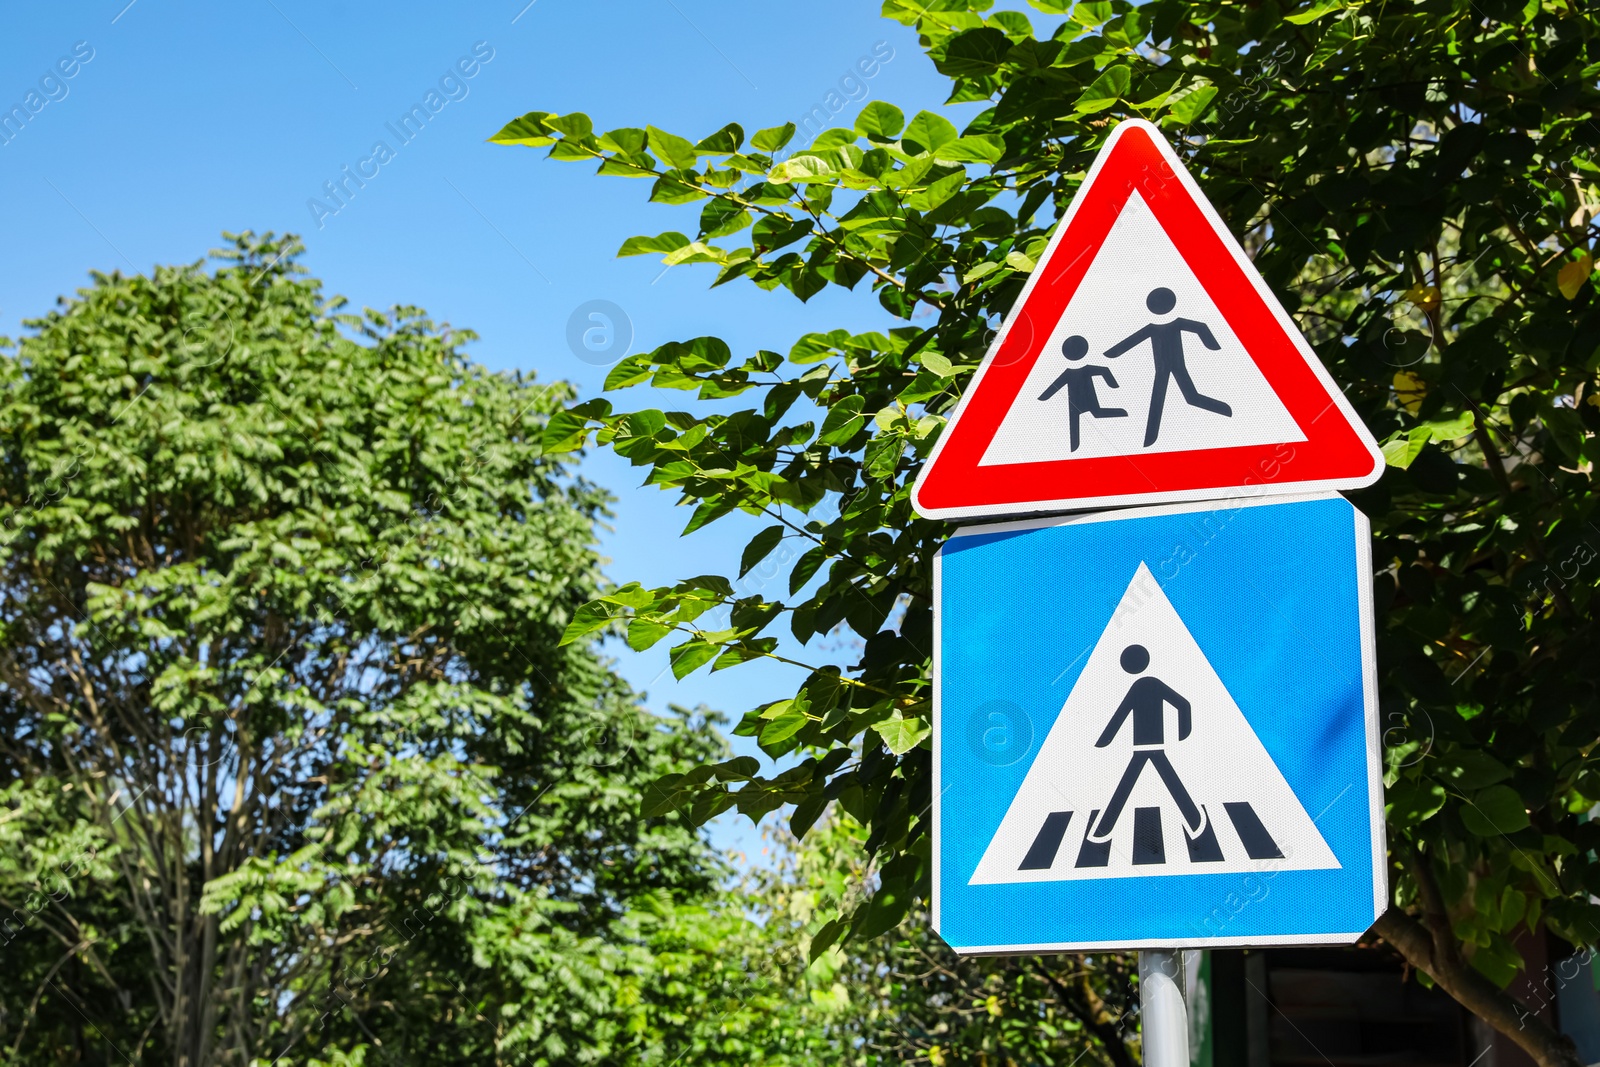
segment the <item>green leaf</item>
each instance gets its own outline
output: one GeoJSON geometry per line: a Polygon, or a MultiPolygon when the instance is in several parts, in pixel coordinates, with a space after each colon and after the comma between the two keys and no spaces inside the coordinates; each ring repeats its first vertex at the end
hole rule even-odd
{"type": "Polygon", "coordinates": [[[942,116],[924,110],[917,113],[903,132],[901,140],[908,153],[915,155],[934,151],[956,140],[958,136],[955,126],[942,116]]]}
{"type": "Polygon", "coordinates": [[[657,603],[659,592],[643,588],[638,582],[630,582],[602,598],[605,602],[615,604],[622,607],[637,611],[652,609],[657,603]]]}
{"type": "Polygon", "coordinates": [[[1303,74],[1309,74],[1321,68],[1357,40],[1356,26],[1351,16],[1347,14],[1326,27],[1315,49],[1304,67],[1303,74]]]}
{"type": "Polygon", "coordinates": [[[1297,25],[1305,25],[1323,17],[1328,14],[1340,10],[1346,6],[1346,0],[1316,0],[1306,8],[1284,16],[1286,22],[1297,25]]]}
{"type": "Polygon", "coordinates": [[[872,725],[871,729],[879,734],[890,751],[896,755],[901,755],[913,748],[931,733],[931,726],[916,718],[906,719],[897,713],[892,718],[872,725]]]}
{"type": "Polygon", "coordinates": [[[806,703],[798,697],[776,701],[765,707],[760,713],[761,718],[768,721],[773,720],[785,714],[798,705],[800,710],[804,711],[807,707],[806,703]]]}
{"type": "Polygon", "coordinates": [[[1216,86],[1209,84],[1197,84],[1177,94],[1168,102],[1170,115],[1178,122],[1187,125],[1198,121],[1204,114],[1218,93],[1216,86]]]}
{"type": "Polygon", "coordinates": [[[894,474],[905,446],[905,438],[899,434],[889,434],[876,437],[867,445],[863,467],[868,476],[878,479],[888,479],[894,474]]]}
{"type": "Polygon", "coordinates": [[[675,678],[681,680],[695,670],[713,660],[722,651],[719,645],[698,639],[691,639],[671,649],[669,656],[671,667],[675,678]]]}
{"type": "Polygon", "coordinates": [[[1022,252],[1014,250],[1007,253],[1005,257],[1005,262],[1008,267],[1020,273],[1031,273],[1037,266],[1035,261],[1022,252]]]}
{"type": "Polygon", "coordinates": [[[1095,81],[1080,94],[1073,106],[1079,115],[1097,113],[1115,105],[1128,93],[1131,82],[1131,72],[1127,66],[1119,64],[1106,69],[1095,81]]]}
{"type": "Polygon", "coordinates": [[[1450,419],[1427,421],[1420,427],[1426,431],[1425,441],[1437,442],[1453,442],[1472,436],[1476,425],[1474,414],[1470,411],[1465,411],[1450,419]]]}
{"type": "Polygon", "coordinates": [[[781,541],[786,529],[782,524],[768,527],[755,535],[747,545],[741,557],[739,577],[743,578],[750,570],[761,562],[781,541]]]}
{"type": "Polygon", "coordinates": [[[742,127],[734,123],[729,123],[716,132],[693,145],[696,155],[721,156],[737,153],[742,146],[744,139],[742,127]]]}
{"type": "Polygon", "coordinates": [[[546,126],[546,120],[552,117],[549,112],[531,111],[509,122],[488,139],[491,143],[507,145],[540,146],[554,143],[557,139],[546,126]]]}
{"type": "Polygon", "coordinates": [[[561,411],[552,416],[543,431],[542,437],[544,452],[552,454],[574,451],[582,447],[587,440],[588,428],[588,420],[572,411],[561,411]]]}
{"type": "Polygon", "coordinates": [[[1447,793],[1444,787],[1427,780],[1402,780],[1386,791],[1386,811],[1390,825],[1401,828],[1414,826],[1430,818],[1443,808],[1447,798],[1447,793]]]}
{"type": "Polygon", "coordinates": [[[1072,12],[1074,23],[1086,30],[1100,26],[1112,18],[1118,9],[1110,0],[1083,0],[1073,7],[1072,12]]]}
{"type": "Polygon", "coordinates": [[[690,169],[695,166],[697,155],[694,145],[688,140],[658,129],[652,125],[645,128],[649,139],[649,147],[661,158],[674,167],[680,169],[690,169]]]}
{"type": "Polygon", "coordinates": [[[1399,431],[1382,444],[1381,449],[1387,465],[1401,469],[1407,469],[1421,453],[1431,440],[1431,434],[1425,426],[1406,431],[1399,431]]]}
{"type": "Polygon", "coordinates": [[[1524,971],[1526,964],[1514,945],[1502,942],[1478,946],[1470,961],[1473,968],[1484,975],[1497,986],[1503,988],[1524,971]]]}
{"type": "Polygon", "coordinates": [[[704,198],[708,195],[696,184],[671,174],[667,174],[658,179],[652,188],[651,200],[662,203],[679,204],[691,202],[704,198]]]}
{"type": "Polygon", "coordinates": [[[808,951],[808,963],[813,963],[835,943],[842,932],[848,928],[848,924],[837,917],[824,923],[811,938],[808,951]]]}
{"type": "Polygon", "coordinates": [[[819,789],[797,804],[790,821],[790,829],[797,840],[802,839],[815,823],[825,809],[829,801],[825,794],[819,789]]]}
{"type": "Polygon", "coordinates": [[[827,159],[815,154],[801,154],[774,166],[770,172],[770,179],[775,182],[788,183],[802,183],[829,180],[837,174],[835,166],[827,159]]]}
{"type": "Polygon", "coordinates": [[[954,162],[997,163],[1004,156],[1005,142],[1000,136],[989,134],[961,137],[936,149],[935,154],[937,159],[954,162]]]}
{"type": "Polygon", "coordinates": [[[1481,789],[1502,782],[1511,776],[1511,771],[1502,763],[1487,753],[1478,750],[1463,749],[1437,755],[1431,769],[1434,775],[1458,790],[1469,791],[1481,789]]]}
{"type": "Polygon", "coordinates": [[[627,630],[627,644],[635,651],[643,651],[653,646],[663,638],[673,632],[674,627],[659,621],[643,617],[636,617],[630,621],[627,630]]]}
{"type": "Polygon", "coordinates": [[[591,137],[593,133],[593,124],[586,114],[578,112],[559,115],[551,115],[545,119],[545,124],[552,129],[559,131],[569,139],[580,140],[591,137]]]}
{"type": "Polygon", "coordinates": [[[1512,834],[1528,827],[1530,822],[1523,800],[1515,790],[1505,785],[1496,785],[1481,791],[1464,803],[1461,809],[1462,822],[1471,833],[1484,837],[1512,834]]]}
{"type": "Polygon", "coordinates": [[[796,131],[796,126],[792,121],[779,127],[773,127],[760,130],[752,137],[752,144],[757,150],[768,153],[776,151],[784,147],[793,137],[796,131]]]}
{"type": "Polygon", "coordinates": [[[682,811],[692,800],[695,791],[682,786],[685,775],[678,773],[671,773],[663,776],[647,785],[641,796],[640,809],[642,816],[649,818],[682,811]]]}
{"type": "Polygon", "coordinates": [[[977,264],[966,273],[962,278],[963,283],[969,285],[993,273],[1002,267],[1002,263],[991,261],[986,261],[977,264]]]}
{"type": "Polygon", "coordinates": [[[1012,44],[1006,33],[996,26],[985,26],[972,29],[954,36],[933,52],[940,71],[953,76],[979,78],[993,75],[1012,51],[1012,44]]]}
{"type": "Polygon", "coordinates": [[[688,374],[719,370],[727,365],[731,359],[731,350],[725,341],[715,336],[700,336],[685,342],[668,342],[651,354],[652,359],[661,366],[676,368],[688,374]]]}
{"type": "Polygon", "coordinates": [[[905,918],[911,902],[909,887],[903,884],[884,883],[866,905],[859,933],[862,938],[869,939],[881,936],[899,925],[905,918]]]}
{"type": "Polygon", "coordinates": [[[673,251],[663,258],[663,263],[669,266],[693,262],[726,262],[726,254],[723,250],[701,241],[694,241],[689,244],[673,251]]]}
{"type": "Polygon", "coordinates": [[[866,421],[863,411],[865,398],[859,395],[850,395],[829,409],[817,440],[821,444],[840,446],[847,444],[860,430],[866,421]]]}
{"type": "Polygon", "coordinates": [[[855,130],[841,127],[833,127],[825,130],[812,141],[809,151],[814,154],[828,156],[827,150],[846,145],[853,145],[858,139],[858,135],[855,130]]]}
{"type": "Polygon", "coordinates": [[[758,737],[758,743],[764,747],[774,746],[786,741],[806,725],[809,719],[802,711],[792,707],[770,721],[762,729],[758,737]]]}
{"type": "Polygon", "coordinates": [[[760,251],[772,251],[786,246],[809,235],[813,226],[809,219],[792,220],[784,215],[763,215],[756,221],[752,230],[752,240],[760,251]]]}
{"type": "Polygon", "coordinates": [[[635,128],[619,128],[600,135],[598,141],[601,148],[628,156],[637,156],[646,150],[648,143],[646,131],[635,128]]]}
{"type": "Polygon", "coordinates": [[[688,246],[692,241],[685,235],[672,230],[655,236],[636,236],[626,239],[617,254],[618,258],[636,255],[658,253],[669,253],[688,246]]]}
{"type": "Polygon", "coordinates": [[[717,778],[723,782],[746,781],[753,779],[760,771],[760,762],[753,756],[738,756],[716,765],[714,772],[717,778]]]}
{"type": "Polygon", "coordinates": [[[865,105],[855,120],[854,128],[857,133],[874,140],[893,141],[898,137],[905,124],[904,114],[899,108],[885,102],[874,100],[865,105]]]}
{"type": "Polygon", "coordinates": [[[753,217],[742,205],[731,199],[716,198],[708,202],[701,214],[701,228],[707,237],[717,237],[726,236],[739,231],[752,223],[753,217]]]}
{"type": "Polygon", "coordinates": [[[581,606],[566,627],[560,640],[560,645],[567,645],[605,627],[620,614],[614,606],[602,600],[593,600],[581,606]]]}
{"type": "Polygon", "coordinates": [[[647,354],[638,354],[624,358],[608,373],[604,383],[605,392],[624,388],[647,381],[652,377],[653,370],[650,358],[647,354]]]}
{"type": "Polygon", "coordinates": [[[826,545],[816,545],[802,555],[791,572],[789,582],[789,593],[796,593],[807,584],[821,566],[830,557],[826,545]]]}

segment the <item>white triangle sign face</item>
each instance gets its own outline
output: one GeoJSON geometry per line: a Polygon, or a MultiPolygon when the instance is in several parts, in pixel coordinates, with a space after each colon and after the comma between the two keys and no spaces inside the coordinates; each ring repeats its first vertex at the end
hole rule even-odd
{"type": "Polygon", "coordinates": [[[1217,499],[1248,486],[1253,494],[1358,488],[1377,481],[1386,464],[1374,439],[1236,240],[1155,126],[1132,118],[1119,124],[1104,145],[915,481],[912,504],[926,518],[957,519],[1133,504],[1217,499]]]}
{"type": "Polygon", "coordinates": [[[1337,869],[1339,862],[1146,565],[1141,563],[1037,754],[968,884],[987,884],[1247,872],[1337,869]]]}
{"type": "Polygon", "coordinates": [[[1044,346],[1045,355],[1036,362],[985,451],[980,467],[1301,442],[1306,438],[1143,199],[1135,195],[1128,200],[1044,346]],[[1118,357],[1103,355],[1147,323],[1166,320],[1207,324],[1204,336],[1186,330],[1179,339],[1192,351],[1183,362],[1190,381],[1164,381],[1159,408],[1149,402],[1156,387],[1156,365],[1147,341],[1118,357]],[[1163,290],[1175,296],[1174,310],[1163,316],[1150,316],[1143,293],[1163,290]],[[1063,358],[1074,337],[1087,342],[1087,355],[1074,361],[1063,358]],[[1185,383],[1204,404],[1185,399],[1185,383]],[[1111,312],[1132,306],[1134,318],[1111,312]],[[1218,345],[1214,351],[1204,344],[1207,337],[1218,345]]]}

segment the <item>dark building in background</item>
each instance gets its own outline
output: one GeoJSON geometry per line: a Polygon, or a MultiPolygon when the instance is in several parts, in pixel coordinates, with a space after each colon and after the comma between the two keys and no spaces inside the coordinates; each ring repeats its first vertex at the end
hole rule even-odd
{"type": "MultiPolygon", "coordinates": [[[[1192,1023],[1191,1054],[1194,1067],[1533,1067],[1534,1060],[1437,989],[1425,987],[1397,954],[1382,948],[1294,948],[1197,952],[1198,978],[1191,982],[1192,1023]]],[[[1520,946],[1529,968],[1509,989],[1533,1011],[1574,1039],[1583,1063],[1600,1065],[1600,975],[1593,951],[1578,952],[1553,937],[1528,938],[1520,946]]]]}

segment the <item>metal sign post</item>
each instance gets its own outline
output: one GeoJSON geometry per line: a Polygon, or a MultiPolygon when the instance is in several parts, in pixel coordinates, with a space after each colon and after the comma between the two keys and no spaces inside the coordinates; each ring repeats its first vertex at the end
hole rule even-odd
{"type": "Polygon", "coordinates": [[[1183,950],[1147,949],[1138,953],[1143,1061],[1145,1067],[1190,1067],[1189,1030],[1184,997],[1183,950]]]}

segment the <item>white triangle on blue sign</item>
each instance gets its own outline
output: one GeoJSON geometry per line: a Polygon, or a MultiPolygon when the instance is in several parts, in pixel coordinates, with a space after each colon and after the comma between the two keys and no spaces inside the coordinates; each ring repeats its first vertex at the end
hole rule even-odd
{"type": "Polygon", "coordinates": [[[1074,685],[968,884],[985,884],[1340,868],[1338,860],[1146,565],[1141,563],[1074,685]]]}

